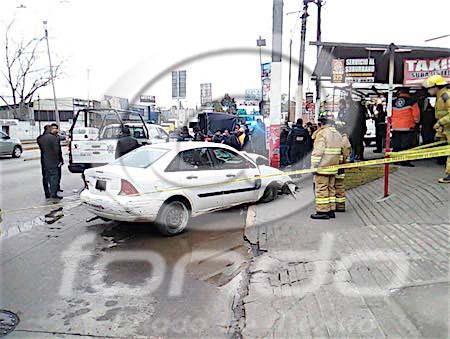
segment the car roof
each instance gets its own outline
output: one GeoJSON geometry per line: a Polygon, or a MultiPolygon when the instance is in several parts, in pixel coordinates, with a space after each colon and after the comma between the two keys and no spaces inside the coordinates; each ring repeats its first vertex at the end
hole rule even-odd
{"type": "Polygon", "coordinates": [[[149,145],[145,147],[156,148],[162,148],[172,150],[182,151],[196,148],[207,147],[212,148],[210,147],[222,148],[232,150],[236,152],[237,151],[233,148],[227,145],[216,143],[209,142],[191,141],[185,141],[181,142],[171,142],[156,144],[149,145]]]}

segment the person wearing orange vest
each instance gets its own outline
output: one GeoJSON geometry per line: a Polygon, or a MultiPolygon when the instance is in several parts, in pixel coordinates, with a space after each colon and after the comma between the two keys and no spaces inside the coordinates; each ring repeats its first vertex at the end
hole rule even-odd
{"type": "MultiPolygon", "coordinates": [[[[432,75],[426,79],[423,85],[427,88],[430,95],[436,97],[435,110],[435,117],[437,121],[434,127],[436,131],[436,137],[440,140],[446,140],[449,145],[450,143],[450,90],[448,87],[448,82],[440,75],[432,75]]],[[[447,157],[446,168],[445,172],[446,176],[439,179],[439,183],[450,183],[450,157],[447,157]]]]}
{"type": "Polygon", "coordinates": [[[318,168],[314,177],[315,203],[316,209],[316,213],[311,215],[311,219],[321,219],[326,220],[331,218],[335,218],[336,203],[335,188],[335,177],[338,171],[337,169],[321,169],[320,167],[330,166],[339,164],[340,157],[342,153],[342,137],[333,125],[333,119],[331,116],[321,115],[318,120],[323,124],[313,135],[314,144],[311,159],[311,164],[312,168],[318,168]]]}
{"type": "MultiPolygon", "coordinates": [[[[392,124],[391,128],[392,132],[392,147],[395,152],[403,151],[412,148],[414,145],[415,130],[416,126],[420,121],[420,109],[416,101],[409,94],[407,89],[401,88],[397,96],[394,98],[392,108],[392,124]]],[[[415,166],[408,161],[404,161],[402,165],[413,167],[415,166]]]]}

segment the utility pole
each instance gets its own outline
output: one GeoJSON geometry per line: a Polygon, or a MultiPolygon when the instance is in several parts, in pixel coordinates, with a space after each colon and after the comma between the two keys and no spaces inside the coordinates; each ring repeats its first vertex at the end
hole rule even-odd
{"type": "Polygon", "coordinates": [[[303,106],[303,78],[304,68],[305,50],[306,28],[308,13],[307,14],[308,4],[311,0],[304,0],[301,29],[300,53],[299,61],[298,78],[298,83],[296,99],[296,108],[295,117],[296,119],[301,118],[302,114],[303,106]]]}
{"type": "MultiPolygon", "coordinates": [[[[315,112],[316,120],[319,115],[320,111],[321,92],[321,88],[320,75],[316,75],[316,99],[315,112]]],[[[321,18],[322,0],[317,0],[316,4],[317,4],[318,9],[317,14],[317,32],[316,41],[320,43],[321,41],[321,18]]],[[[317,61],[318,61],[321,48],[321,46],[317,45],[317,61]]]]}
{"type": "Polygon", "coordinates": [[[259,36],[259,38],[257,41],[257,46],[259,47],[260,67],[261,87],[261,102],[260,113],[263,117],[264,115],[264,92],[263,73],[262,53],[262,47],[265,46],[266,46],[266,40],[261,38],[261,36],[259,36]]]}
{"type": "Polygon", "coordinates": [[[272,42],[271,86],[270,114],[269,151],[270,165],[273,167],[278,168],[280,164],[280,136],[281,114],[281,104],[282,56],[282,37],[283,15],[283,0],[273,0],[273,19],[272,42]]]}
{"type": "Polygon", "coordinates": [[[59,113],[57,105],[56,93],[55,89],[54,76],[52,65],[51,58],[49,43],[47,25],[47,20],[43,21],[44,27],[45,37],[47,45],[47,50],[48,54],[50,75],[52,85],[54,102],[55,116],[55,120],[58,125],[60,125],[60,120],[59,113]]]}
{"type": "Polygon", "coordinates": [[[288,122],[292,120],[290,115],[291,115],[290,109],[291,105],[291,74],[292,56],[292,37],[290,38],[289,49],[289,74],[288,79],[289,77],[288,88],[288,109],[287,120],[288,122]]]}

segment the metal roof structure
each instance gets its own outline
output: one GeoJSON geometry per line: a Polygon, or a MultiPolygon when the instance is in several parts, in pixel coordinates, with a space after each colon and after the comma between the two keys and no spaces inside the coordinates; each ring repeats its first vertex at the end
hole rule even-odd
{"type": "Polygon", "coordinates": [[[340,42],[310,42],[310,45],[320,46],[321,48],[317,63],[313,72],[314,77],[319,76],[326,80],[332,76],[332,59],[363,58],[374,58],[376,68],[375,83],[387,84],[389,81],[388,77],[389,69],[389,50],[392,46],[395,51],[395,59],[394,84],[403,84],[403,64],[405,59],[424,58],[446,58],[450,57],[450,49],[446,48],[419,46],[412,46],[389,44],[344,43],[340,42]]]}

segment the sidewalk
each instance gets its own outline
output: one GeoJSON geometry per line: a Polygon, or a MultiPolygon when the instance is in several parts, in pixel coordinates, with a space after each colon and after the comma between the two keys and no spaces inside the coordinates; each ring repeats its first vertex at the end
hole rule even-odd
{"type": "Polygon", "coordinates": [[[309,218],[314,209],[311,181],[305,182],[295,200],[291,197],[283,197],[268,205],[261,204],[253,207],[247,218],[246,237],[256,250],[248,272],[248,283],[243,300],[243,317],[240,330],[244,337],[393,337],[448,337],[449,281],[448,274],[450,185],[441,185],[436,182],[443,170],[432,161],[415,162],[416,168],[401,168],[391,176],[390,185],[391,198],[381,202],[383,178],[347,192],[347,212],[330,221],[316,221],[309,218]]]}

